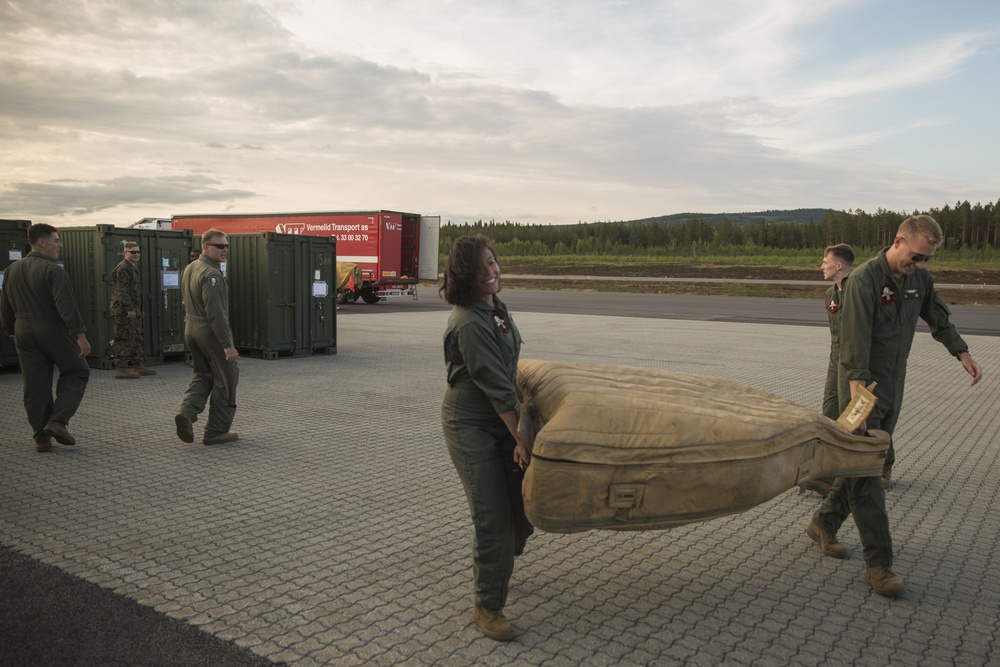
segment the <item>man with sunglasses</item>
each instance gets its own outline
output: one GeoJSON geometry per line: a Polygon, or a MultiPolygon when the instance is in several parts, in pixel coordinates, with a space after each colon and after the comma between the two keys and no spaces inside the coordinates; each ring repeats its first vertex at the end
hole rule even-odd
{"type": "MultiPolygon", "coordinates": [[[[840,351],[838,374],[838,397],[842,410],[860,387],[876,382],[877,403],[860,432],[878,428],[892,434],[901,409],[907,361],[919,317],[927,323],[934,339],[941,343],[956,357],[976,385],[982,377],[982,370],[969,354],[968,347],[951,322],[949,309],[935,291],[932,278],[925,268],[943,242],[943,234],[937,222],[928,215],[915,215],[903,221],[891,246],[884,249],[874,258],[854,270],[845,285],[841,309],[840,351]]],[[[807,528],[807,533],[819,543],[824,554],[838,558],[847,558],[847,548],[836,540],[836,534],[850,512],[854,514],[864,551],[866,580],[878,594],[894,598],[905,591],[903,580],[892,572],[893,552],[888,519],[885,507],[885,486],[890,483],[895,450],[891,442],[882,477],[838,478],[807,528]]]]}
{"type": "Polygon", "coordinates": [[[223,232],[214,228],[202,233],[202,249],[200,257],[185,268],[181,277],[182,298],[185,311],[185,339],[191,353],[194,376],[175,418],[177,434],[182,441],[189,443],[194,441],[193,424],[208,403],[209,415],[202,442],[207,445],[221,444],[238,440],[238,434],[230,430],[235,416],[238,378],[238,356],[229,322],[228,286],[221,265],[227,261],[229,245],[223,232]]]}
{"type": "Polygon", "coordinates": [[[144,367],[145,351],[143,345],[143,336],[140,321],[142,317],[140,276],[137,266],[141,253],[139,246],[136,242],[130,241],[124,244],[124,257],[112,272],[112,291],[110,309],[114,322],[114,331],[115,379],[136,379],[142,376],[154,375],[157,371],[144,367]]]}

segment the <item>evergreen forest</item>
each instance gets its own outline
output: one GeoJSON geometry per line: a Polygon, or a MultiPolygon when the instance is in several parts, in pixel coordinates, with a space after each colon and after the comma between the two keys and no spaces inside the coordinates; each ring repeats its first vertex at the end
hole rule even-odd
{"type": "MultiPolygon", "coordinates": [[[[849,243],[858,251],[875,251],[890,244],[900,223],[911,214],[880,209],[871,214],[861,210],[796,209],[755,213],[721,214],[682,214],[630,221],[581,223],[572,225],[523,224],[507,221],[500,223],[494,221],[443,225],[440,231],[441,252],[445,255],[456,237],[472,234],[484,234],[493,240],[499,255],[525,257],[561,256],[676,257],[764,255],[798,255],[800,251],[813,252],[835,243],[849,243]]],[[[945,237],[944,251],[950,256],[989,261],[997,259],[1000,246],[1000,203],[972,204],[966,201],[927,211],[913,211],[933,216],[942,227],[945,237]]]]}

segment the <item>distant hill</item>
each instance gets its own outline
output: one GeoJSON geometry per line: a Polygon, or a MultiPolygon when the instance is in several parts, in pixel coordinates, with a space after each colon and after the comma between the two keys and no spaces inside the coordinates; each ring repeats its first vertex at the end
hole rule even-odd
{"type": "MultiPolygon", "coordinates": [[[[739,226],[763,223],[807,223],[811,221],[818,223],[824,220],[831,209],[810,208],[808,209],[774,210],[745,213],[720,213],[716,214],[698,213],[681,213],[627,221],[627,224],[650,223],[659,223],[667,226],[684,223],[691,219],[702,220],[715,227],[722,222],[723,218],[728,218],[732,224],[739,226]]],[[[832,211],[836,214],[843,211],[832,211]]]]}

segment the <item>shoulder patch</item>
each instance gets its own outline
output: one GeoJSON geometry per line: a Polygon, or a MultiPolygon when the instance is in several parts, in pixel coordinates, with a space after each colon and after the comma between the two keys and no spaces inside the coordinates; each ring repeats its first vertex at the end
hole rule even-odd
{"type": "Polygon", "coordinates": [[[219,285],[219,280],[217,276],[210,276],[208,282],[210,286],[215,287],[219,285]]]}

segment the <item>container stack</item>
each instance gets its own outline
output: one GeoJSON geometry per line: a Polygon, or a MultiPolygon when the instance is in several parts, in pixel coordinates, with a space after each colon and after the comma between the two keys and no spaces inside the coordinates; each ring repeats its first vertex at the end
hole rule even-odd
{"type": "Polygon", "coordinates": [[[184,340],[184,322],[179,279],[180,273],[187,264],[192,241],[192,233],[188,230],[173,231],[156,229],[121,228],[110,225],[98,225],[93,227],[61,228],[59,234],[63,242],[62,261],[71,279],[92,350],[87,362],[92,368],[111,369],[114,362],[113,344],[114,325],[110,310],[112,287],[112,272],[124,256],[124,242],[137,242],[142,253],[138,268],[141,276],[143,313],[142,326],[146,365],[160,364],[172,357],[183,358],[187,350],[184,340]]]}

